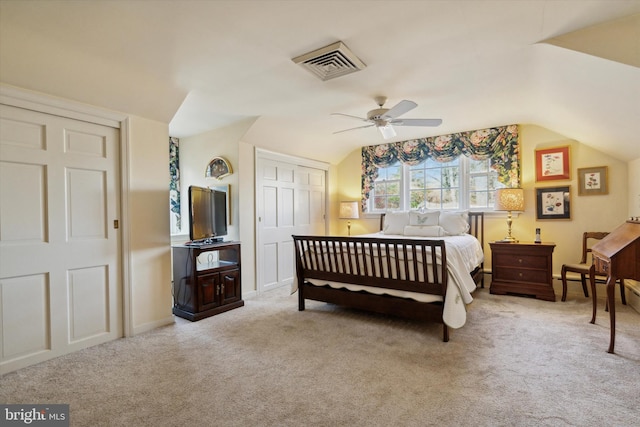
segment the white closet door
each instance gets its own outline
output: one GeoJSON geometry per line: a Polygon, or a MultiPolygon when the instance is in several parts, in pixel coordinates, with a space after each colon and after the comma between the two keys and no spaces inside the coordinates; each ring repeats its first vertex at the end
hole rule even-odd
{"type": "Polygon", "coordinates": [[[0,372],[6,372],[122,336],[122,302],[120,272],[120,237],[114,223],[119,217],[119,192],[117,167],[119,159],[119,131],[113,128],[3,105],[0,109],[0,258],[0,372]]]}
{"type": "Polygon", "coordinates": [[[257,167],[258,186],[257,197],[258,218],[257,233],[257,276],[259,292],[278,287],[291,285],[295,274],[295,261],[292,234],[324,234],[325,228],[325,171],[276,160],[258,158],[257,167]]]}

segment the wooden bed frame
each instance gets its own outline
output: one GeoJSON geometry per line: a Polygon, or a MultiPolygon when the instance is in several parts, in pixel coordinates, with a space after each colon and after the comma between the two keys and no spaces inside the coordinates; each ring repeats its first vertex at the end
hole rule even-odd
{"type": "MultiPolygon", "coordinates": [[[[321,301],[363,310],[415,319],[431,321],[443,324],[443,341],[449,341],[449,330],[443,319],[444,302],[449,278],[446,269],[437,268],[436,256],[441,255],[442,265],[446,265],[446,249],[444,240],[396,239],[361,237],[311,236],[293,236],[295,248],[299,311],[305,310],[305,299],[321,301]],[[318,286],[308,283],[309,279],[333,281],[443,296],[441,301],[428,303],[387,295],[379,295],[363,291],[358,292],[333,288],[328,285],[318,286]],[[376,271],[394,271],[393,277],[378,277],[376,271]],[[394,254],[395,261],[391,261],[389,257],[379,257],[380,252],[394,254]],[[318,254],[321,248],[329,248],[324,257],[318,254]],[[407,260],[421,258],[422,263],[416,263],[407,260]],[[425,281],[417,280],[418,276],[433,279],[425,281]],[[349,250],[335,251],[346,246],[349,250]],[[359,256],[350,256],[354,252],[359,256]]],[[[480,212],[469,213],[470,233],[476,237],[484,248],[484,214],[480,212]]],[[[477,285],[484,287],[483,263],[470,274],[477,285]]]]}

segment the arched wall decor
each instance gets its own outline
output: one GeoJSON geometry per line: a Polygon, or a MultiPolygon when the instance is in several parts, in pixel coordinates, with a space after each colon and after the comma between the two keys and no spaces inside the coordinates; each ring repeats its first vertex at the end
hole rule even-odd
{"type": "Polygon", "coordinates": [[[221,157],[214,157],[207,166],[205,173],[205,178],[213,178],[220,179],[233,173],[232,168],[229,162],[225,159],[221,157]]]}
{"type": "Polygon", "coordinates": [[[516,124],[506,126],[477,130],[433,137],[416,139],[391,143],[362,147],[362,198],[361,203],[363,212],[367,211],[368,200],[375,180],[378,176],[378,168],[387,167],[397,162],[412,165],[418,164],[429,158],[439,162],[448,162],[462,155],[478,160],[490,159],[491,167],[498,172],[498,181],[509,187],[519,187],[520,181],[520,165],[518,135],[518,128],[516,124]]]}

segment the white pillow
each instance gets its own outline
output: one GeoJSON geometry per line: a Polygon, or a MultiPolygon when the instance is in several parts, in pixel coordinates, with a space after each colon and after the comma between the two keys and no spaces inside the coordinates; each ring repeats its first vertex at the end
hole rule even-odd
{"type": "Polygon", "coordinates": [[[414,226],[435,226],[439,224],[439,219],[440,211],[431,211],[425,212],[409,211],[409,225],[414,226]]]}
{"type": "Polygon", "coordinates": [[[439,237],[447,235],[445,231],[441,226],[436,225],[422,226],[417,226],[409,225],[404,227],[404,235],[409,236],[432,237],[439,237]]]}
{"type": "Polygon", "coordinates": [[[469,229],[468,216],[468,211],[441,211],[439,219],[439,224],[445,231],[447,235],[459,235],[467,233],[469,229]]]}
{"type": "Polygon", "coordinates": [[[385,234],[402,235],[404,231],[404,227],[409,224],[409,213],[406,211],[398,211],[394,212],[387,212],[385,215],[384,223],[382,232],[385,234]]]}

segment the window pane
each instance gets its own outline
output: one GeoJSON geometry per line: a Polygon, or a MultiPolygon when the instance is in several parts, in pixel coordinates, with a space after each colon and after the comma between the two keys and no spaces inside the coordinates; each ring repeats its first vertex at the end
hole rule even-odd
{"type": "Polygon", "coordinates": [[[442,183],[443,188],[459,187],[459,168],[453,168],[449,167],[442,170],[442,183]]]}
{"type": "Polygon", "coordinates": [[[379,182],[381,183],[376,182],[375,185],[375,189],[376,195],[382,196],[386,194],[387,193],[386,189],[387,187],[385,182],[379,182]]]}
{"type": "Polygon", "coordinates": [[[411,209],[415,209],[426,208],[425,199],[426,201],[426,193],[422,190],[414,190],[410,192],[410,200],[411,198],[410,207],[411,209]]]}
{"type": "Polygon", "coordinates": [[[473,173],[488,172],[489,164],[489,160],[477,160],[469,159],[469,169],[471,173],[473,173]]]}
{"type": "Polygon", "coordinates": [[[381,209],[379,210],[384,210],[386,207],[386,198],[384,197],[375,197],[374,200],[374,205],[376,210],[381,209]]]}
{"type": "Polygon", "coordinates": [[[443,191],[443,195],[442,208],[447,209],[455,209],[459,207],[459,189],[451,189],[443,191]]]}
{"type": "Polygon", "coordinates": [[[439,190],[430,190],[426,192],[427,208],[432,209],[440,209],[441,203],[441,191],[439,190]]]}
{"type": "Polygon", "coordinates": [[[488,192],[487,208],[488,207],[493,207],[495,204],[495,189],[499,188],[503,188],[505,187],[502,183],[497,183],[497,180],[494,181],[498,184],[493,186],[495,188],[488,192]]]}
{"type": "Polygon", "coordinates": [[[488,181],[487,183],[488,178],[487,175],[477,175],[475,176],[471,176],[470,179],[470,183],[469,187],[471,191],[476,191],[478,190],[483,191],[487,190],[488,186],[488,181]]]}
{"type": "Polygon", "coordinates": [[[441,175],[440,170],[436,170],[430,169],[432,170],[427,170],[426,175],[426,183],[425,187],[430,189],[437,188],[441,188],[442,184],[441,179],[441,175]]]}
{"type": "Polygon", "coordinates": [[[429,158],[422,163],[413,167],[417,168],[425,168],[440,167],[441,163],[439,163],[434,160],[430,158],[429,158]]]}
{"type": "Polygon", "coordinates": [[[386,186],[386,191],[387,195],[399,195],[400,193],[400,183],[395,181],[391,181],[393,182],[388,182],[386,186]]]}
{"type": "Polygon", "coordinates": [[[469,206],[472,208],[479,208],[488,207],[488,203],[487,198],[489,193],[485,192],[470,192],[469,196],[470,198],[469,202],[469,206]]]}
{"type": "Polygon", "coordinates": [[[490,175],[488,182],[488,189],[494,191],[499,188],[505,188],[504,184],[498,182],[497,179],[497,175],[498,174],[494,173],[490,175]]]}
{"type": "Polygon", "coordinates": [[[394,165],[396,166],[391,166],[387,168],[387,179],[390,180],[399,180],[401,177],[401,169],[399,165],[394,165]]]}
{"type": "Polygon", "coordinates": [[[418,188],[424,188],[425,186],[425,174],[424,170],[420,169],[421,170],[411,170],[410,173],[410,187],[411,189],[418,188]]]}

